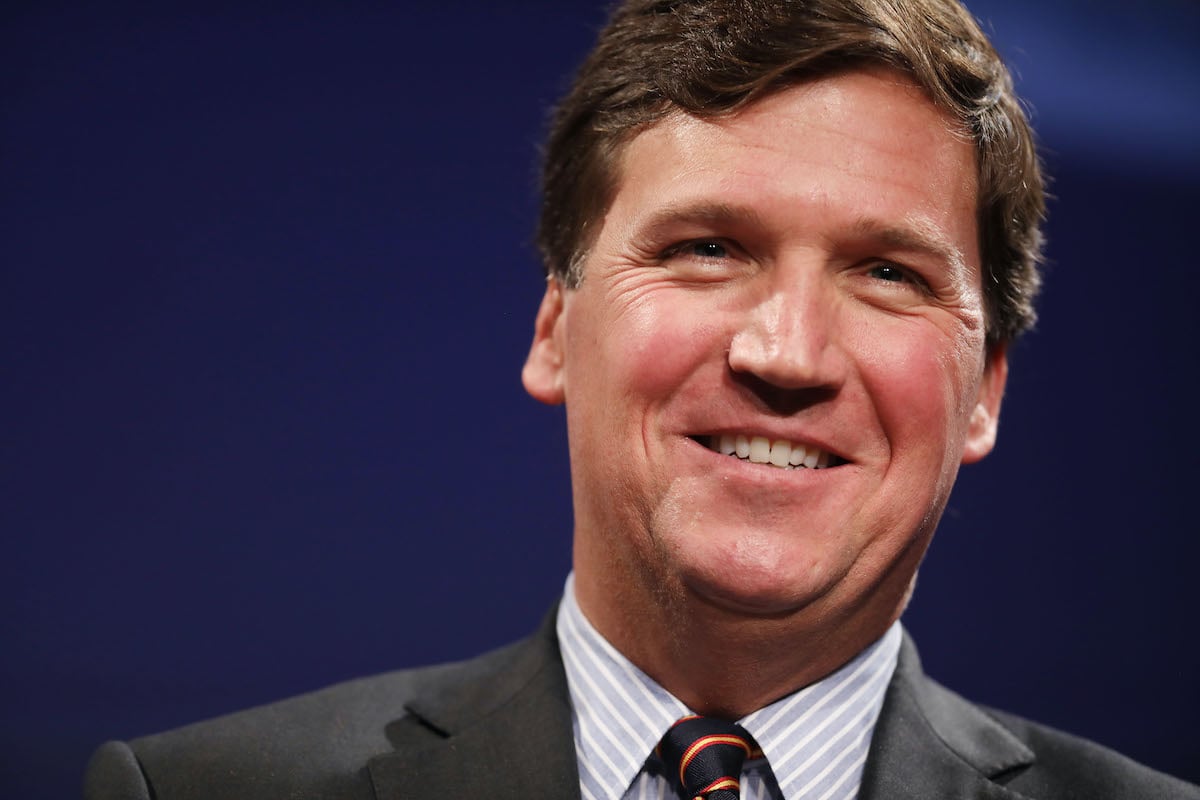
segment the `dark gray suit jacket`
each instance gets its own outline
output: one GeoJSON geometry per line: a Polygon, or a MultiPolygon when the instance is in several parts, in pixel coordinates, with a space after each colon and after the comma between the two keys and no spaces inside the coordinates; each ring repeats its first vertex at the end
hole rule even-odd
{"type": "MultiPolygon", "coordinates": [[[[551,617],[536,636],[467,662],[392,673],[337,685],[317,692],[126,743],[108,742],[92,757],[84,790],[89,800],[195,800],[201,798],[288,798],[385,800],[449,798],[522,799],[579,798],[569,695],[551,617]]],[[[1061,798],[1200,798],[1200,789],[1150,770],[1097,745],[1000,713],[978,708],[924,676],[914,646],[906,636],[873,739],[860,794],[860,800],[952,798],[1038,799],[1061,798]]]]}

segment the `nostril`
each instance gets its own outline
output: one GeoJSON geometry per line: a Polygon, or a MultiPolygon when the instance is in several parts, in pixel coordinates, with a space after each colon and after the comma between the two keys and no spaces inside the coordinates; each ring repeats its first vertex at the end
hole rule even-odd
{"type": "Polygon", "coordinates": [[[837,394],[836,386],[820,385],[796,388],[781,386],[752,373],[733,371],[732,376],[733,383],[742,389],[746,396],[752,400],[756,408],[767,411],[777,416],[790,416],[806,408],[832,400],[837,394]]]}

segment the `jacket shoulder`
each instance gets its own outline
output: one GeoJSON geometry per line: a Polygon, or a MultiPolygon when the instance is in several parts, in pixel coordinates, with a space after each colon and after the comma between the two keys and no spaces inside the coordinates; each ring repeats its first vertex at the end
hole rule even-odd
{"type": "Polygon", "coordinates": [[[504,668],[521,643],[470,660],[398,671],[343,682],[323,689],[192,724],[177,729],[124,742],[108,742],[94,753],[85,778],[85,796],[91,800],[152,797],[174,800],[215,797],[369,798],[374,796],[365,766],[369,758],[392,751],[389,725],[408,715],[408,704],[439,694],[451,686],[504,668]]]}
{"type": "Polygon", "coordinates": [[[1036,757],[1032,764],[998,780],[1009,788],[1031,798],[1137,798],[1141,800],[1200,800],[1200,788],[1150,768],[1099,744],[1003,711],[983,707],[982,710],[1027,745],[1036,757]]]}
{"type": "Polygon", "coordinates": [[[876,727],[863,778],[862,798],[884,798],[971,797],[1010,800],[1115,800],[1119,798],[1200,800],[1200,788],[1153,770],[1100,745],[1017,716],[974,704],[925,675],[912,640],[906,634],[876,727]]]}

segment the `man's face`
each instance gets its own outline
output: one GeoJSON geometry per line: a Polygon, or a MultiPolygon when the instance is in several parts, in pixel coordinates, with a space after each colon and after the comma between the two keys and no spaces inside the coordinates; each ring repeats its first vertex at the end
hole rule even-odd
{"type": "Polygon", "coordinates": [[[912,83],[895,72],[854,71],[790,88],[724,117],[704,121],[677,113],[636,136],[624,150],[615,197],[585,262],[580,287],[566,290],[550,282],[523,379],[535,398],[566,403],[576,521],[576,582],[585,611],[629,591],[690,597],[739,614],[777,617],[805,609],[895,616],[962,463],[982,458],[992,447],[1006,365],[1002,350],[987,357],[976,223],[976,171],[973,147],[912,83]]]}

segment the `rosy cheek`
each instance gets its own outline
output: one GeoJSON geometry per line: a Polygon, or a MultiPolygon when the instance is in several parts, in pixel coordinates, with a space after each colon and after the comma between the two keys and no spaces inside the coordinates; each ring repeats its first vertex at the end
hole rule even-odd
{"type": "MultiPolygon", "coordinates": [[[[947,417],[951,414],[962,389],[955,370],[947,357],[948,343],[915,323],[905,320],[893,326],[865,326],[858,329],[861,335],[856,337],[855,351],[861,380],[872,399],[875,413],[893,440],[912,425],[928,431],[943,428],[947,417]]],[[[893,448],[901,443],[892,441],[893,448]]]]}
{"type": "Polygon", "coordinates": [[[677,290],[664,290],[634,307],[625,309],[618,336],[607,337],[616,349],[613,356],[626,366],[639,391],[655,395],[666,395],[679,389],[681,380],[687,376],[713,347],[714,338],[718,335],[714,324],[705,317],[711,316],[697,303],[677,290]]]}

